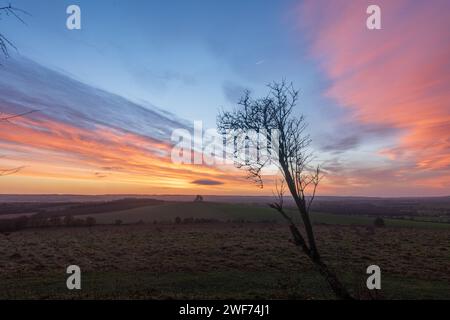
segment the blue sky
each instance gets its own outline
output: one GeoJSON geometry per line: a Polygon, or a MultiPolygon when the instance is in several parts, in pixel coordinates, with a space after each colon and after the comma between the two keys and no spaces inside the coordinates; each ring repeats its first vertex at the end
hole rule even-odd
{"type": "Polygon", "coordinates": [[[15,40],[21,54],[53,69],[61,70],[82,81],[118,94],[139,102],[145,101],[190,120],[203,120],[207,126],[214,126],[217,108],[230,106],[244,87],[263,94],[264,84],[284,77],[303,90],[304,112],[314,117],[314,104],[319,96],[321,80],[311,61],[303,51],[303,39],[296,34],[290,16],[291,1],[223,1],[109,1],[105,0],[87,1],[65,1],[57,0],[31,1],[15,0],[14,5],[32,13],[32,17],[26,18],[26,27],[13,20],[8,21],[8,36],[15,40]],[[66,30],[65,23],[67,16],[64,9],[71,4],[79,5],[82,12],[82,30],[66,30]]]}

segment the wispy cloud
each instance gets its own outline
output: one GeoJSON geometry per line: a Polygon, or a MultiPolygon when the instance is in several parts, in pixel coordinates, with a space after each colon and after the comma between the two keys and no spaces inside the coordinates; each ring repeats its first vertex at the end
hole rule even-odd
{"type": "MultiPolygon", "coordinates": [[[[34,192],[43,192],[49,190],[60,192],[61,183],[65,180],[64,190],[88,190],[90,184],[108,181],[113,191],[124,192],[142,191],[153,192],[191,188],[191,182],[196,180],[198,185],[207,185],[207,182],[226,181],[231,185],[237,180],[219,168],[204,166],[177,165],[171,162],[170,153],[172,146],[170,139],[172,130],[176,128],[189,128],[186,122],[167,112],[162,112],[151,106],[142,106],[108,92],[86,85],[60,73],[50,70],[31,61],[22,59],[9,61],[2,71],[0,82],[0,106],[3,112],[13,114],[33,109],[41,110],[29,116],[16,118],[13,122],[1,123],[0,147],[8,160],[10,167],[15,164],[26,165],[27,170],[23,170],[8,181],[4,179],[0,182],[19,185],[22,177],[34,178],[34,192]]],[[[23,190],[31,188],[29,184],[23,190]]]]}
{"type": "Polygon", "coordinates": [[[186,86],[192,86],[196,84],[196,80],[194,76],[176,71],[170,70],[166,70],[160,71],[140,66],[134,66],[136,67],[130,68],[130,72],[136,80],[136,85],[143,86],[148,89],[159,90],[166,90],[169,85],[173,84],[180,84],[186,86]]]}
{"type": "MultiPolygon", "coordinates": [[[[349,122],[395,130],[400,133],[395,145],[381,149],[373,156],[380,155],[390,160],[393,167],[405,177],[403,190],[413,183],[417,186],[424,182],[424,188],[434,188],[435,192],[441,193],[450,187],[450,143],[448,136],[450,129],[450,65],[450,42],[443,39],[450,39],[450,3],[446,1],[425,2],[421,1],[378,1],[382,11],[382,30],[368,30],[365,25],[365,9],[373,2],[367,1],[306,1],[298,7],[298,22],[301,32],[309,34],[310,52],[330,81],[326,95],[350,111],[349,122]]],[[[360,142],[356,135],[347,136],[337,132],[341,138],[336,140],[334,144],[337,149],[351,148],[360,142]]],[[[385,178],[386,183],[394,183],[395,176],[383,176],[383,172],[378,172],[373,177],[374,181],[385,178]]]]}

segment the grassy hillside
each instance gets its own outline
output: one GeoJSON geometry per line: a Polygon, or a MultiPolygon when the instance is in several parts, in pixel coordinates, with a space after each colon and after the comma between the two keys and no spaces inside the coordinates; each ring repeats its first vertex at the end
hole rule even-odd
{"type": "MultiPolygon", "coordinates": [[[[279,220],[279,216],[274,211],[269,208],[264,208],[248,205],[221,204],[219,203],[193,203],[171,203],[155,206],[149,206],[114,212],[100,214],[96,214],[95,217],[98,223],[111,223],[118,219],[122,220],[125,223],[133,223],[141,220],[145,222],[162,221],[172,221],[178,216],[182,219],[188,218],[207,219],[211,219],[223,221],[232,220],[246,220],[250,221],[273,220],[279,220]]],[[[82,215],[78,217],[84,217],[87,215],[82,215]]]]}
{"type": "MultiPolygon", "coordinates": [[[[256,222],[267,221],[272,221],[283,222],[283,218],[273,210],[267,207],[257,206],[248,204],[235,204],[213,203],[208,202],[200,203],[182,203],[178,202],[159,205],[148,206],[106,213],[96,214],[95,216],[97,223],[106,224],[115,223],[113,222],[120,219],[124,223],[136,223],[140,221],[151,223],[155,221],[173,221],[177,217],[184,219],[188,218],[205,219],[211,219],[223,221],[240,220],[256,222]]],[[[353,225],[368,226],[373,225],[374,218],[362,215],[339,215],[327,213],[313,212],[312,217],[313,222],[319,224],[353,225]]],[[[450,229],[450,224],[441,223],[391,219],[385,219],[386,226],[401,227],[438,228],[450,229]]],[[[294,218],[299,215],[294,210],[288,210],[294,218]]],[[[86,214],[78,217],[86,218],[86,214]]]]}

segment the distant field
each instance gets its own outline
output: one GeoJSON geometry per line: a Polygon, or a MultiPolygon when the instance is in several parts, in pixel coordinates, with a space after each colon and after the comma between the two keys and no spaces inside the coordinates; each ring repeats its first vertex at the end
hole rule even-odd
{"type": "MultiPolygon", "coordinates": [[[[273,220],[279,220],[279,217],[273,209],[249,205],[243,205],[212,203],[197,203],[192,202],[188,203],[169,203],[157,206],[143,207],[127,210],[94,215],[98,222],[103,223],[112,223],[119,218],[125,223],[134,223],[140,220],[145,222],[162,221],[173,221],[176,217],[185,218],[212,219],[224,221],[231,220],[246,220],[250,221],[273,220]]],[[[85,215],[78,217],[85,217],[85,215]]]]}
{"type": "MultiPolygon", "coordinates": [[[[133,223],[142,222],[151,223],[155,221],[173,222],[178,216],[181,220],[198,219],[219,221],[268,222],[283,222],[282,216],[267,206],[268,202],[273,201],[273,197],[261,197],[235,198],[246,202],[231,202],[231,198],[223,197],[224,202],[214,201],[207,201],[200,203],[193,202],[191,197],[174,196],[155,199],[147,197],[126,197],[122,198],[100,197],[92,197],[83,202],[72,202],[68,200],[83,200],[79,197],[51,197],[43,196],[41,201],[36,197],[26,198],[10,197],[8,201],[0,203],[0,225],[2,220],[34,215],[35,220],[34,225],[42,226],[42,219],[49,219],[55,217],[75,216],[80,218],[93,217],[101,224],[113,224],[116,220],[120,220],[124,223],[133,223]],[[25,202],[15,202],[10,200],[28,200],[25,202]]],[[[312,220],[317,224],[328,224],[372,226],[375,217],[382,217],[388,227],[401,227],[446,229],[450,228],[450,197],[424,198],[400,198],[396,199],[370,198],[319,197],[312,207],[312,220]]],[[[300,217],[296,211],[287,209],[294,219],[300,217]]],[[[209,198],[219,200],[223,198],[210,196],[209,198]]],[[[287,201],[286,206],[292,205],[292,201],[287,201]]]]}
{"type": "MultiPolygon", "coordinates": [[[[94,216],[98,223],[105,224],[111,224],[120,219],[124,223],[136,223],[140,221],[150,223],[157,221],[173,221],[177,217],[184,218],[212,219],[222,221],[228,221],[241,220],[254,222],[269,221],[284,222],[283,218],[275,211],[268,207],[259,206],[247,204],[211,203],[207,202],[203,203],[185,202],[187,203],[168,203],[160,205],[154,205],[107,213],[97,214],[94,216]]],[[[374,217],[365,216],[363,212],[359,215],[348,215],[314,212],[311,215],[314,222],[320,224],[354,225],[369,226],[373,225],[374,217]]],[[[437,228],[450,229],[450,224],[434,222],[427,222],[385,218],[385,222],[388,227],[437,228]]],[[[293,210],[288,210],[293,217],[298,217],[298,213],[293,210]]],[[[77,217],[85,218],[90,215],[81,215],[77,217]]]]}

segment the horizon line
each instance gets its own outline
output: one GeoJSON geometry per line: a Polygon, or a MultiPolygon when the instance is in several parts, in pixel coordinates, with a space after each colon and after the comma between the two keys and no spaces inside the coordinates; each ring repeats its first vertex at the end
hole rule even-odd
{"type": "MultiPolygon", "coordinates": [[[[92,197],[166,197],[170,196],[175,197],[194,197],[197,195],[191,194],[135,194],[131,193],[103,194],[93,194],[59,193],[32,193],[22,194],[10,193],[0,193],[0,197],[5,196],[20,196],[24,197],[29,196],[39,196],[43,197],[48,196],[55,196],[92,197]]],[[[342,196],[336,195],[316,195],[315,198],[357,198],[380,199],[397,199],[401,198],[405,199],[410,198],[450,198],[450,195],[446,195],[414,196],[413,195],[407,196],[375,196],[353,195],[342,196]]],[[[245,197],[250,198],[275,197],[270,195],[229,195],[207,194],[198,194],[204,197],[233,197],[243,198],[245,197]]],[[[290,195],[286,195],[286,198],[290,198],[290,195]]]]}

